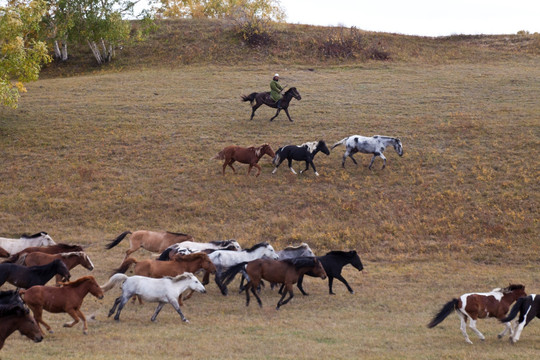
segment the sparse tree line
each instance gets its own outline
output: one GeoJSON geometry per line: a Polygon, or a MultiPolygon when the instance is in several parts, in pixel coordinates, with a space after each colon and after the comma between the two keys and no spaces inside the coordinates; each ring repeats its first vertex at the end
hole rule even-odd
{"type": "Polygon", "coordinates": [[[23,83],[37,80],[41,67],[54,59],[58,61],[68,61],[70,45],[87,45],[99,66],[108,62],[114,58],[117,47],[131,39],[137,40],[144,38],[144,31],[152,27],[154,18],[173,18],[177,17],[192,18],[234,18],[245,22],[254,19],[265,21],[280,21],[285,17],[278,0],[149,0],[143,9],[135,11],[135,7],[141,0],[0,0],[0,104],[16,108],[21,93],[26,91],[23,83]],[[143,26],[134,34],[131,20],[142,19],[143,26]]]}

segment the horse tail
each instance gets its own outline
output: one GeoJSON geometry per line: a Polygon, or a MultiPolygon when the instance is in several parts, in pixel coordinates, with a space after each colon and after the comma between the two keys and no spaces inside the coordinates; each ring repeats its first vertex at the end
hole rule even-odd
{"type": "Polygon", "coordinates": [[[458,308],[458,299],[454,298],[443,306],[443,307],[440,311],[432,320],[432,321],[427,325],[429,329],[434,327],[440,323],[453,311],[458,308]]]}
{"type": "Polygon", "coordinates": [[[127,258],[126,258],[120,266],[119,268],[113,270],[113,274],[121,273],[124,274],[129,268],[132,264],[137,264],[137,260],[135,258],[129,257],[127,258]]]}
{"type": "Polygon", "coordinates": [[[219,152],[211,159],[214,160],[223,160],[225,159],[224,152],[223,150],[219,152]]]}
{"type": "Polygon", "coordinates": [[[20,252],[12,255],[2,262],[3,263],[15,263],[18,259],[21,253],[20,252]]]}
{"type": "Polygon", "coordinates": [[[20,265],[25,265],[25,261],[28,254],[29,253],[23,253],[16,259],[14,263],[20,265]]]}
{"type": "Polygon", "coordinates": [[[128,278],[128,276],[124,274],[115,274],[108,280],[109,281],[100,288],[105,292],[113,288],[117,285],[119,284],[123,284],[128,278]]]}
{"type": "Polygon", "coordinates": [[[115,239],[111,241],[106,245],[106,249],[110,249],[115,246],[119,244],[128,234],[131,234],[131,231],[126,231],[121,234],[115,239]]]}
{"type": "Polygon", "coordinates": [[[505,318],[499,320],[504,323],[512,321],[517,315],[523,306],[526,297],[522,297],[517,300],[515,304],[512,308],[510,312],[505,318]]]}
{"type": "Polygon", "coordinates": [[[173,249],[171,248],[166,248],[168,249],[164,250],[156,260],[161,261],[166,261],[170,260],[170,254],[173,249]]]}
{"type": "Polygon", "coordinates": [[[279,163],[280,159],[281,152],[283,148],[279,148],[275,153],[275,155],[272,161],[272,162],[275,167],[279,163]]]}
{"type": "Polygon", "coordinates": [[[332,145],[331,149],[333,149],[338,146],[343,144],[343,143],[347,141],[348,137],[345,138],[339,141],[332,145]]]}
{"type": "Polygon", "coordinates": [[[240,271],[241,271],[249,282],[250,280],[245,271],[245,267],[247,263],[248,262],[244,262],[239,264],[238,264],[230,268],[222,274],[221,273],[220,278],[221,282],[225,285],[228,285],[240,271]]]}
{"type": "Polygon", "coordinates": [[[258,92],[254,92],[247,96],[246,95],[242,95],[242,101],[250,101],[250,102],[252,105],[254,100],[255,100],[257,93],[258,92]]]}

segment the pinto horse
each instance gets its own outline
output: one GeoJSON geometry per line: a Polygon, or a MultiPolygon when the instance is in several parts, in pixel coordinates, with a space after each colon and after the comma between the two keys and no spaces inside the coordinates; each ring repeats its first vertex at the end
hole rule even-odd
{"type": "Polygon", "coordinates": [[[72,327],[82,319],[83,325],[83,332],[86,336],[88,330],[86,318],[80,309],[84,298],[89,293],[99,299],[104,298],[104,293],[93,276],[86,276],[69,283],[63,283],[61,287],[39,286],[34,286],[26,290],[19,290],[25,302],[32,311],[35,319],[38,324],[43,324],[49,333],[53,332],[50,326],[43,320],[42,316],[43,310],[53,313],[67,313],[73,318],[72,322],[63,324],[64,327],[72,327]]]}
{"type": "Polygon", "coordinates": [[[243,95],[242,98],[243,101],[250,101],[252,108],[252,113],[250,119],[252,121],[256,110],[263,104],[268,106],[272,108],[277,108],[276,114],[269,120],[272,121],[277,117],[282,109],[284,110],[290,122],[293,122],[289,114],[288,109],[291,100],[294,98],[301,101],[301,95],[295,87],[290,87],[284,94],[281,100],[281,108],[277,107],[277,103],[270,96],[270,92],[264,92],[260,93],[254,92],[249,95],[243,95]]]}
{"type": "Polygon", "coordinates": [[[57,259],[46,265],[27,267],[18,264],[4,263],[0,264],[0,286],[2,286],[6,281],[17,287],[24,288],[29,288],[36,285],[45,285],[54,275],[58,274],[62,276],[66,282],[70,277],[69,270],[61,260],[57,259]]]}
{"type": "Polygon", "coordinates": [[[330,152],[324,140],[319,140],[321,141],[306,143],[299,146],[293,145],[288,145],[278,149],[273,160],[275,167],[271,174],[276,172],[280,164],[286,159],[288,160],[288,165],[290,170],[293,174],[297,174],[292,167],[292,160],[301,161],[305,161],[306,165],[305,169],[300,171],[301,174],[309,169],[309,164],[313,169],[317,177],[319,175],[312,160],[319,151],[320,151],[329,156],[330,152]]]}
{"type": "Polygon", "coordinates": [[[160,253],[173,244],[184,241],[192,241],[193,237],[190,235],[182,233],[176,233],[161,231],[159,232],[143,230],[139,230],[132,233],[131,231],[126,231],[121,234],[115,239],[111,241],[106,245],[106,249],[110,249],[119,244],[128,234],[132,234],[129,239],[130,243],[130,247],[126,252],[125,259],[131,254],[140,248],[146,249],[147,251],[160,253]]]}
{"type": "MultiPolygon", "coordinates": [[[[476,328],[476,322],[478,318],[495,317],[498,319],[503,319],[508,311],[512,303],[521,297],[526,295],[524,286],[520,284],[512,284],[508,287],[503,289],[499,288],[494,289],[490,292],[484,293],[470,293],[462,295],[458,298],[454,298],[444,305],[437,315],[432,320],[428,325],[429,328],[433,328],[444,320],[451,312],[455,310],[461,321],[461,330],[467,343],[472,344],[466,331],[467,319],[471,319],[469,326],[483,342],[485,339],[484,335],[476,328]]],[[[497,337],[502,338],[509,330],[512,335],[513,331],[510,322],[505,322],[505,328],[497,337]]]]}
{"type": "Polygon", "coordinates": [[[13,254],[6,260],[2,263],[17,263],[19,257],[25,254],[36,252],[40,252],[50,254],[54,254],[70,252],[84,251],[83,247],[76,245],[72,245],[61,243],[55,245],[28,247],[23,250],[13,254]]]}
{"type": "Polygon", "coordinates": [[[28,247],[35,246],[45,246],[52,245],[56,244],[50,236],[45,232],[42,232],[31,235],[24,234],[18,239],[6,238],[0,237],[0,246],[6,251],[11,254],[21,251],[28,247]]]}
{"type": "MultiPolygon", "coordinates": [[[[91,272],[94,268],[94,265],[86,253],[82,251],[74,252],[54,254],[50,254],[38,252],[33,252],[28,254],[24,254],[18,259],[18,264],[28,266],[34,266],[45,265],[59,258],[66,266],[70,271],[79,264],[91,272]]],[[[60,275],[56,275],[56,283],[59,284],[61,280],[60,275]]]]}
{"type": "Polygon", "coordinates": [[[510,338],[510,342],[513,344],[517,342],[519,339],[524,327],[526,326],[536,317],[540,318],[540,296],[536,294],[531,294],[527,296],[519,298],[514,305],[506,318],[499,320],[504,323],[509,323],[516,317],[519,311],[519,319],[517,322],[516,327],[513,334],[510,338]]]}
{"type": "Polygon", "coordinates": [[[6,338],[10,336],[13,332],[18,331],[35,342],[40,342],[43,338],[41,331],[34,319],[30,316],[28,308],[24,304],[18,292],[13,290],[8,291],[0,291],[0,349],[2,349],[5,342],[6,338]]]}
{"type": "MultiPolygon", "coordinates": [[[[355,250],[352,250],[347,252],[343,251],[331,251],[324,255],[317,258],[321,261],[328,277],[329,293],[331,295],[335,295],[332,289],[333,285],[333,279],[335,278],[341,281],[347,288],[350,293],[354,295],[354,291],[350,286],[346,280],[341,274],[343,267],[350,264],[359,271],[363,271],[363,265],[358,254],[355,250]]],[[[299,279],[297,285],[303,295],[308,295],[304,290],[302,285],[303,281],[303,274],[299,279]]],[[[312,276],[314,275],[307,271],[306,275],[312,276]]]]}
{"type": "Polygon", "coordinates": [[[372,137],[366,137],[358,135],[354,135],[345,138],[335,143],[332,147],[332,149],[342,144],[345,144],[346,150],[342,159],[342,167],[345,168],[345,161],[347,157],[350,157],[355,164],[358,165],[357,161],[354,159],[353,155],[359,152],[361,153],[374,154],[369,165],[369,169],[371,169],[376,157],[380,157],[383,161],[382,169],[384,169],[386,165],[386,158],[383,153],[387,146],[393,146],[400,157],[403,156],[403,148],[400,139],[392,137],[376,135],[372,137]]]}
{"type": "Polygon", "coordinates": [[[238,272],[243,272],[248,282],[245,289],[246,295],[246,306],[248,306],[250,301],[249,290],[254,294],[260,307],[262,307],[262,302],[256,291],[258,288],[262,279],[267,280],[272,283],[283,283],[286,289],[277,304],[276,309],[279,310],[279,308],[287,303],[294,297],[293,286],[298,280],[299,276],[309,271],[322,279],[326,279],[326,273],[320,261],[313,257],[300,257],[296,258],[282,260],[264,259],[259,259],[246,263],[242,263],[233,267],[226,272],[223,277],[224,284],[230,282],[238,272]],[[290,297],[284,299],[288,293],[290,297]]]}
{"type": "Polygon", "coordinates": [[[124,274],[116,274],[111,277],[107,283],[102,286],[103,291],[107,291],[118,285],[122,284],[122,295],[116,299],[113,306],[110,310],[108,316],[110,317],[118,307],[114,320],[118,321],[122,310],[131,297],[137,295],[145,301],[159,303],[150,321],[155,321],[160,311],[166,303],[170,303],[181,317],[182,321],[189,322],[182,313],[178,300],[183,292],[189,289],[202,293],[206,292],[205,288],[195,276],[191,273],[185,273],[174,277],[165,277],[157,279],[140,276],[135,276],[129,277],[124,274]]]}
{"type": "Polygon", "coordinates": [[[236,174],[235,168],[231,165],[236,161],[246,164],[249,164],[247,175],[249,175],[252,168],[256,167],[258,171],[256,177],[260,175],[261,171],[261,167],[258,163],[261,158],[266,154],[272,158],[276,155],[269,144],[264,144],[258,147],[250,146],[252,147],[242,147],[234,145],[228,146],[219,152],[213,159],[224,160],[222,173],[225,175],[225,170],[228,165],[236,174]]]}
{"type": "Polygon", "coordinates": [[[161,254],[156,260],[170,260],[170,258],[176,254],[180,254],[185,255],[193,253],[202,251],[207,253],[207,254],[216,250],[224,250],[241,251],[242,249],[238,242],[233,239],[228,240],[214,241],[206,243],[202,243],[189,241],[185,241],[181,243],[174,244],[170,246],[165,250],[161,254]]]}

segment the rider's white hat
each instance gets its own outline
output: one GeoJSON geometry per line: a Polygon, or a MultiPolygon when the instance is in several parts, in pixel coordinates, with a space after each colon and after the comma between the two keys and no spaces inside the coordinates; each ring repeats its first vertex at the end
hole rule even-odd
{"type": "Polygon", "coordinates": [[[277,73],[273,76],[275,77],[279,77],[279,74],[277,73]]]}

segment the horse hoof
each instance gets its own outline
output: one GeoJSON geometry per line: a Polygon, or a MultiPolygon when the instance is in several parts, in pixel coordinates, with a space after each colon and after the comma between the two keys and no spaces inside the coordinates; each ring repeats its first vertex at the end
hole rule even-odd
{"type": "Polygon", "coordinates": [[[498,339],[501,339],[503,336],[499,334],[497,336],[498,339]]]}
{"type": "Polygon", "coordinates": [[[88,335],[88,333],[86,330],[84,331],[83,332],[84,335],[88,335]]]}
{"type": "Polygon", "coordinates": [[[55,333],[54,332],[54,331],[50,329],[50,330],[47,331],[51,334],[55,333]]]}
{"type": "Polygon", "coordinates": [[[183,322],[187,323],[191,322],[187,319],[183,319],[183,322]]]}
{"type": "Polygon", "coordinates": [[[350,294],[355,294],[355,292],[354,291],[350,291],[350,294]]]}
{"type": "Polygon", "coordinates": [[[316,174],[314,175],[319,176],[319,173],[317,172],[314,173],[316,174]]]}

